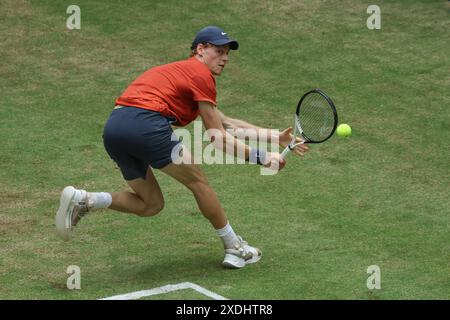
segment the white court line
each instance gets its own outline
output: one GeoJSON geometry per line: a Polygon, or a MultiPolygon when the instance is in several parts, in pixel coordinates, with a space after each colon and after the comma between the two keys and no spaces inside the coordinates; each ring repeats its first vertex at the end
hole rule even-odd
{"type": "Polygon", "coordinates": [[[133,300],[138,299],[149,296],[167,293],[169,292],[186,289],[192,289],[204,295],[217,300],[228,300],[228,299],[193,283],[187,282],[172,285],[171,284],[164,286],[147,290],[133,292],[125,294],[113,296],[104,298],[98,300],[133,300]]]}

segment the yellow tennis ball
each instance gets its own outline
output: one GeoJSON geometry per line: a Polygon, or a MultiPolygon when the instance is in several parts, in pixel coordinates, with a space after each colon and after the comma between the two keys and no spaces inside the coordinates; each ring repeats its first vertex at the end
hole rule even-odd
{"type": "Polygon", "coordinates": [[[336,132],[339,137],[347,137],[351,135],[351,127],[347,124],[340,124],[337,128],[336,132]]]}

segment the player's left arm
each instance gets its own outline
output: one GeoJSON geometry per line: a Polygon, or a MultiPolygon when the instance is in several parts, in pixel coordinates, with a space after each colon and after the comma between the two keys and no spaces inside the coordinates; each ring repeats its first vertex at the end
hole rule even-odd
{"type": "MultiPolygon", "coordinates": [[[[260,139],[264,139],[268,142],[277,141],[282,148],[285,148],[291,141],[293,137],[292,133],[292,127],[286,128],[285,130],[281,131],[273,129],[268,129],[262,128],[248,122],[239,119],[228,117],[224,113],[217,109],[220,119],[224,128],[229,132],[235,136],[239,137],[240,132],[238,131],[243,131],[245,129],[254,129],[252,130],[245,130],[245,137],[254,140],[260,139]]],[[[298,146],[294,149],[294,153],[302,157],[309,149],[307,145],[303,144],[298,146]]],[[[299,138],[296,138],[299,140],[296,142],[301,142],[299,138]]]]}

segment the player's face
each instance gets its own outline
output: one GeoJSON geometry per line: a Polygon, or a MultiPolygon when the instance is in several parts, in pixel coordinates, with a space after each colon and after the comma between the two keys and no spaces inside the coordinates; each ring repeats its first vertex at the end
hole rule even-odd
{"type": "Polygon", "coordinates": [[[220,75],[222,72],[225,66],[228,61],[228,55],[230,50],[229,45],[219,46],[209,44],[207,45],[199,45],[198,49],[198,53],[200,57],[200,60],[204,62],[208,67],[214,75],[220,75]]]}

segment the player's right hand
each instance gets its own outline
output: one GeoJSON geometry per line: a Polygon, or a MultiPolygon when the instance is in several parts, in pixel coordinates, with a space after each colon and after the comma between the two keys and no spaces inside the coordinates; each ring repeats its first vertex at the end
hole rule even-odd
{"type": "Polygon", "coordinates": [[[286,161],[282,158],[280,153],[276,152],[267,152],[266,155],[265,161],[263,166],[275,171],[281,170],[285,167],[286,161]]]}

